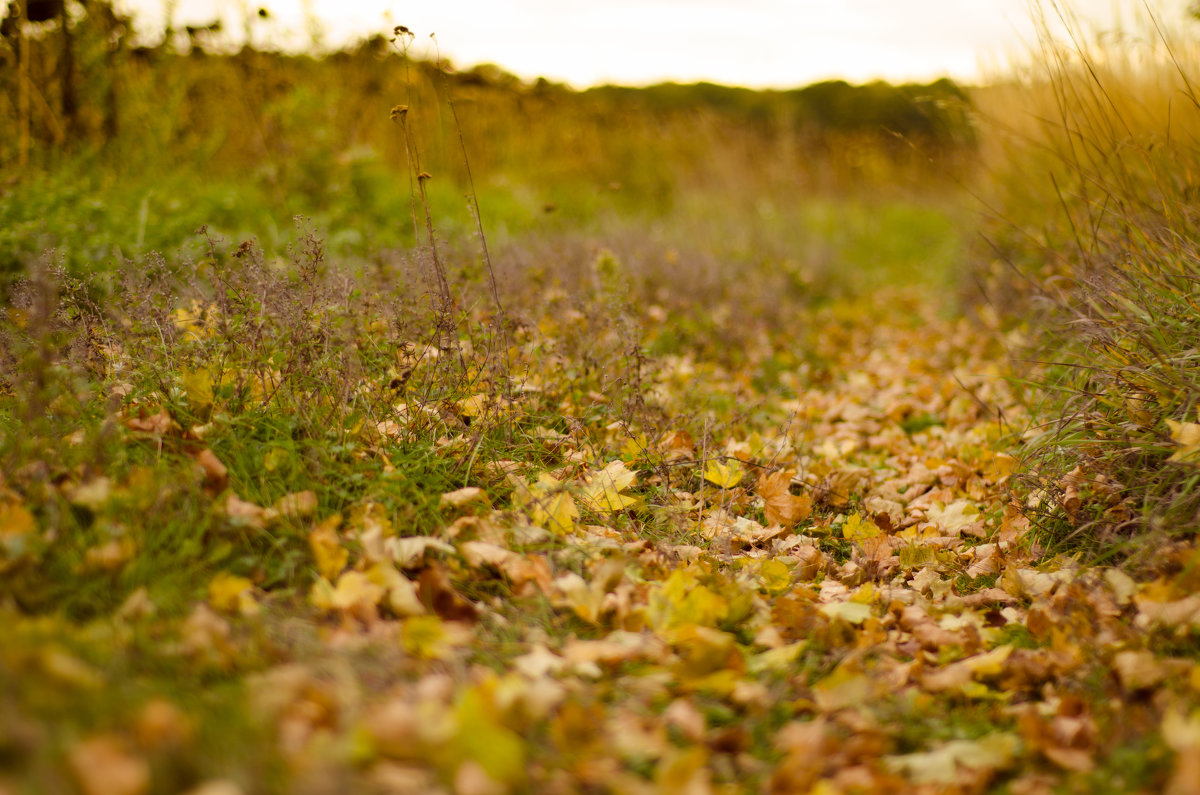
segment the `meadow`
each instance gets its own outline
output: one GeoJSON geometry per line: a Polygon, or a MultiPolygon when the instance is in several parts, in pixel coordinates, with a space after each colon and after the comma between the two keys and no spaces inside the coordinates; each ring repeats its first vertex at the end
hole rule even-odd
{"type": "Polygon", "coordinates": [[[1195,534],[1200,523],[1195,201],[1200,129],[1196,44],[1148,17],[1140,34],[1090,39],[1058,4],[1042,5],[1040,49],[985,87],[825,83],[782,92],[702,84],[576,89],[428,59],[404,27],[319,58],[230,45],[219,29],[168,30],[161,46],[139,44],[113,8],[93,1],[83,17],[1,25],[0,201],[0,793],[548,793],[1195,792],[1200,775],[1200,603],[1195,534]]]}

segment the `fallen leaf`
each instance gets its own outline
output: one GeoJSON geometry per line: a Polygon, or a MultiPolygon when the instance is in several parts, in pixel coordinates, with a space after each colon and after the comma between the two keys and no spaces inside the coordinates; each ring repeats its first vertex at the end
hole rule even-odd
{"type": "Polygon", "coordinates": [[[1104,580],[1112,591],[1118,605],[1126,605],[1130,603],[1138,590],[1137,583],[1127,574],[1119,569],[1109,568],[1104,571],[1104,580]]]}
{"type": "Polygon", "coordinates": [[[741,463],[735,460],[728,462],[717,459],[712,459],[707,462],[703,472],[704,479],[723,489],[728,489],[737,486],[743,478],[745,473],[741,463]]]}
{"type": "Polygon", "coordinates": [[[182,429],[164,410],[156,414],[148,417],[128,418],[124,424],[131,430],[162,436],[182,429]]]}
{"type": "Polygon", "coordinates": [[[442,540],[426,536],[413,536],[411,537],[394,537],[386,539],[383,543],[384,550],[400,568],[416,568],[423,560],[428,552],[433,551],[453,554],[456,550],[452,545],[442,540]]]}
{"type": "Polygon", "coordinates": [[[252,595],[253,584],[249,579],[224,572],[220,572],[210,581],[208,589],[209,597],[209,603],[216,609],[223,612],[239,612],[246,616],[257,612],[258,606],[252,595]]]}
{"type": "Polygon", "coordinates": [[[575,530],[575,520],[579,517],[578,509],[573,497],[562,482],[547,473],[542,473],[534,483],[530,484],[521,479],[515,480],[514,505],[527,513],[532,522],[557,535],[567,535],[575,530]]]}
{"type": "Polygon", "coordinates": [[[1008,768],[1015,760],[1020,747],[1020,740],[1013,734],[996,732],[975,740],[951,740],[929,751],[886,757],[884,761],[892,771],[906,774],[915,784],[937,784],[948,785],[957,781],[961,774],[960,768],[999,770],[1008,768]]]}
{"type": "Polygon", "coordinates": [[[757,481],[756,490],[764,501],[764,515],[768,524],[781,526],[790,528],[810,517],[812,510],[812,501],[810,496],[806,495],[797,496],[790,493],[790,485],[795,472],[783,470],[764,475],[757,481]]]}
{"type": "Polygon", "coordinates": [[[873,680],[855,667],[843,664],[838,666],[832,673],[813,686],[814,697],[819,708],[824,712],[829,712],[861,706],[873,696],[874,690],[873,680]]]}
{"type": "Polygon", "coordinates": [[[872,615],[872,610],[870,605],[857,602],[834,602],[820,606],[819,611],[830,619],[837,619],[853,625],[859,625],[872,615]]]}
{"type": "Polygon", "coordinates": [[[636,474],[628,470],[622,461],[616,460],[609,463],[604,469],[585,477],[585,484],[579,495],[581,503],[590,510],[601,513],[610,513],[628,508],[639,503],[639,497],[621,493],[636,484],[636,474]]]}
{"type": "Polygon", "coordinates": [[[879,536],[882,532],[878,526],[872,521],[863,517],[859,513],[854,513],[847,518],[842,527],[843,537],[847,540],[858,541],[879,536]]]}
{"type": "Polygon", "coordinates": [[[146,760],[134,754],[118,739],[109,735],[100,735],[78,742],[68,752],[68,766],[84,795],[141,795],[149,790],[151,781],[150,767],[146,760]]]}
{"type": "Polygon", "coordinates": [[[1200,423],[1182,422],[1168,419],[1166,422],[1170,430],[1170,439],[1177,444],[1178,448],[1168,460],[1195,466],[1200,465],[1200,423]]]}
{"type": "Polygon", "coordinates": [[[442,494],[438,503],[443,507],[448,507],[460,509],[473,505],[488,506],[490,502],[485,491],[478,487],[465,487],[454,491],[442,494]]]}
{"type": "Polygon", "coordinates": [[[1168,676],[1169,670],[1151,651],[1123,651],[1114,655],[1112,666],[1125,690],[1132,691],[1153,687],[1168,676]]]}
{"type": "Polygon", "coordinates": [[[277,517],[281,517],[295,520],[309,517],[316,513],[319,503],[317,495],[311,489],[284,495],[275,502],[265,515],[269,521],[277,517]]]}
{"type": "Polygon", "coordinates": [[[321,522],[308,536],[309,545],[317,565],[317,571],[324,578],[332,581],[345,569],[349,559],[349,552],[342,544],[336,528],[341,522],[341,515],[335,515],[321,522]]]}
{"type": "Polygon", "coordinates": [[[224,489],[228,482],[228,469],[209,448],[205,448],[196,455],[196,461],[204,472],[206,485],[217,491],[224,489]]]}
{"type": "Polygon", "coordinates": [[[977,534],[970,532],[979,526],[982,518],[979,508],[966,500],[959,500],[944,506],[936,502],[927,512],[927,517],[939,527],[946,535],[977,534]]]}
{"type": "Polygon", "coordinates": [[[777,595],[787,592],[791,587],[792,572],[785,563],[776,559],[771,559],[764,562],[759,568],[757,578],[761,587],[771,595],[777,595]]]}

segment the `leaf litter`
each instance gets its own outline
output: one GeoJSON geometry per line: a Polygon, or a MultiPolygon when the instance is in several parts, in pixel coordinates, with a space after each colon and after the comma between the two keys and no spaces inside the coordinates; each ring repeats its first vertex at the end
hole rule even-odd
{"type": "MultiPolygon", "coordinates": [[[[661,356],[643,386],[656,420],[613,419],[605,394],[578,389],[547,363],[545,346],[583,321],[547,316],[538,327],[544,343],[513,347],[525,397],[507,401],[476,394],[447,409],[402,402],[385,418],[355,424],[352,462],[384,484],[405,481],[405,445],[432,426],[441,455],[464,463],[465,480],[427,497],[438,520],[430,528],[370,491],[340,501],[305,487],[265,500],[246,464],[221,453],[219,428],[187,427],[168,407],[124,389],[111,431],[136,450],[181,451],[167,480],[144,467],[113,475],[80,468],[48,479],[13,471],[0,480],[0,571],[7,579],[3,620],[13,628],[0,657],[7,704],[0,749],[62,763],[62,775],[88,795],[131,795],[166,790],[229,794],[258,791],[775,793],[1055,791],[1117,776],[1115,787],[1196,793],[1195,760],[1200,744],[1200,671],[1195,662],[1200,603],[1187,576],[1139,581],[1117,568],[1083,568],[1067,557],[1046,559],[1008,488],[1021,413],[989,333],[923,309],[916,325],[883,292],[870,303],[813,311],[813,332],[796,341],[775,333],[741,367],[776,351],[803,348],[810,361],[764,389],[721,362],[693,355],[661,356]],[[71,575],[121,577],[156,540],[139,534],[136,514],[180,498],[187,482],[211,544],[242,537],[288,558],[287,577],[233,561],[207,565],[184,610],[161,609],[145,587],[130,591],[116,608],[86,620],[39,614],[20,590],[62,528],[54,518],[65,506],[103,530],[77,556],[71,575]],[[228,765],[197,750],[218,719],[193,693],[139,685],[135,652],[182,677],[228,685],[273,773],[228,765]],[[52,686],[74,696],[108,690],[133,700],[59,730],[61,703],[19,695],[52,686]],[[468,419],[524,434],[524,456],[477,458],[468,419]],[[1125,784],[1109,759],[1126,747],[1142,747],[1153,768],[1125,784]],[[551,429],[539,405],[570,419],[551,429]]],[[[181,400],[220,422],[224,377],[202,369],[179,373],[181,400]]],[[[1190,424],[1171,428],[1182,460],[1195,445],[1190,424]]],[[[199,314],[186,316],[186,332],[199,341],[212,332],[199,314]]],[[[266,472],[287,466],[286,455],[267,451],[254,464],[266,472]]],[[[281,376],[261,373],[245,388],[265,396],[281,376]]],[[[1191,571],[1194,553],[1176,550],[1180,570],[1191,571]]]]}

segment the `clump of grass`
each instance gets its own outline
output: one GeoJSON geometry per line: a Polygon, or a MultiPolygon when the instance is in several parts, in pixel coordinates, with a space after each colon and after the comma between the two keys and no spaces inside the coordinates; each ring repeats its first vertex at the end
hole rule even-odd
{"type": "Polygon", "coordinates": [[[1031,63],[1011,85],[995,88],[980,102],[995,118],[992,156],[1004,165],[994,170],[995,208],[983,277],[988,295],[1025,321],[1039,344],[1029,356],[1037,361],[1032,392],[1045,423],[1029,431],[1024,496],[1049,545],[1101,557],[1146,557],[1174,540],[1200,531],[1200,467],[1177,453],[1179,435],[1170,423],[1195,423],[1200,402],[1200,306],[1198,302],[1200,217],[1193,202],[1200,185],[1200,104],[1196,90],[1200,58],[1195,42],[1173,40],[1167,22],[1147,14],[1143,36],[1109,35],[1092,44],[1066,4],[1048,0],[1036,8],[1040,46],[1031,63]]]}

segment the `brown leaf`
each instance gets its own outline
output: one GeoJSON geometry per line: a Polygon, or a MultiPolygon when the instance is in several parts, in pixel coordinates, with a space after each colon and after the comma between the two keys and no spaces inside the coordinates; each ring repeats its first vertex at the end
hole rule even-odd
{"type": "Polygon", "coordinates": [[[266,522],[266,509],[255,504],[241,499],[235,494],[230,492],[227,497],[225,505],[225,514],[231,519],[238,521],[255,529],[264,529],[266,522]]]}
{"type": "Polygon", "coordinates": [[[150,769],[146,760],[131,753],[117,737],[101,735],[77,743],[68,753],[68,764],[77,784],[85,795],[141,795],[150,789],[150,769]]]}
{"type": "Polygon", "coordinates": [[[223,490],[228,482],[228,469],[209,448],[205,448],[196,455],[196,460],[204,472],[205,478],[205,485],[217,492],[223,490]]]}
{"type": "Polygon", "coordinates": [[[837,508],[846,506],[856,491],[862,487],[871,475],[871,471],[863,466],[832,471],[826,478],[823,485],[823,495],[826,502],[831,506],[837,508]]]}
{"type": "Polygon", "coordinates": [[[173,420],[169,414],[163,410],[156,414],[148,417],[138,417],[126,419],[125,425],[131,430],[150,433],[157,435],[166,435],[174,431],[181,430],[181,426],[173,420]]]}
{"type": "Polygon", "coordinates": [[[691,435],[685,431],[678,430],[666,432],[660,440],[659,444],[665,454],[666,460],[670,462],[689,459],[693,457],[695,452],[695,442],[691,435]]]}
{"type": "Polygon", "coordinates": [[[426,567],[420,574],[418,589],[419,597],[423,605],[443,619],[457,621],[474,622],[478,616],[476,607],[453,588],[443,568],[437,564],[426,567]]]}
{"type": "Polygon", "coordinates": [[[137,738],[144,748],[153,749],[168,747],[181,747],[191,739],[193,731],[192,723],[179,707],[164,698],[155,698],[147,703],[138,714],[135,725],[137,738]]]}
{"type": "Polygon", "coordinates": [[[1014,596],[999,588],[989,587],[962,597],[965,607],[976,608],[981,606],[998,604],[1003,605],[1012,605],[1018,601],[1014,596]]]}
{"type": "Polygon", "coordinates": [[[790,494],[790,486],[794,472],[782,470],[760,476],[757,485],[757,491],[764,501],[764,513],[768,524],[776,524],[786,527],[791,527],[808,518],[812,510],[812,499],[807,495],[798,496],[790,494]]]}

